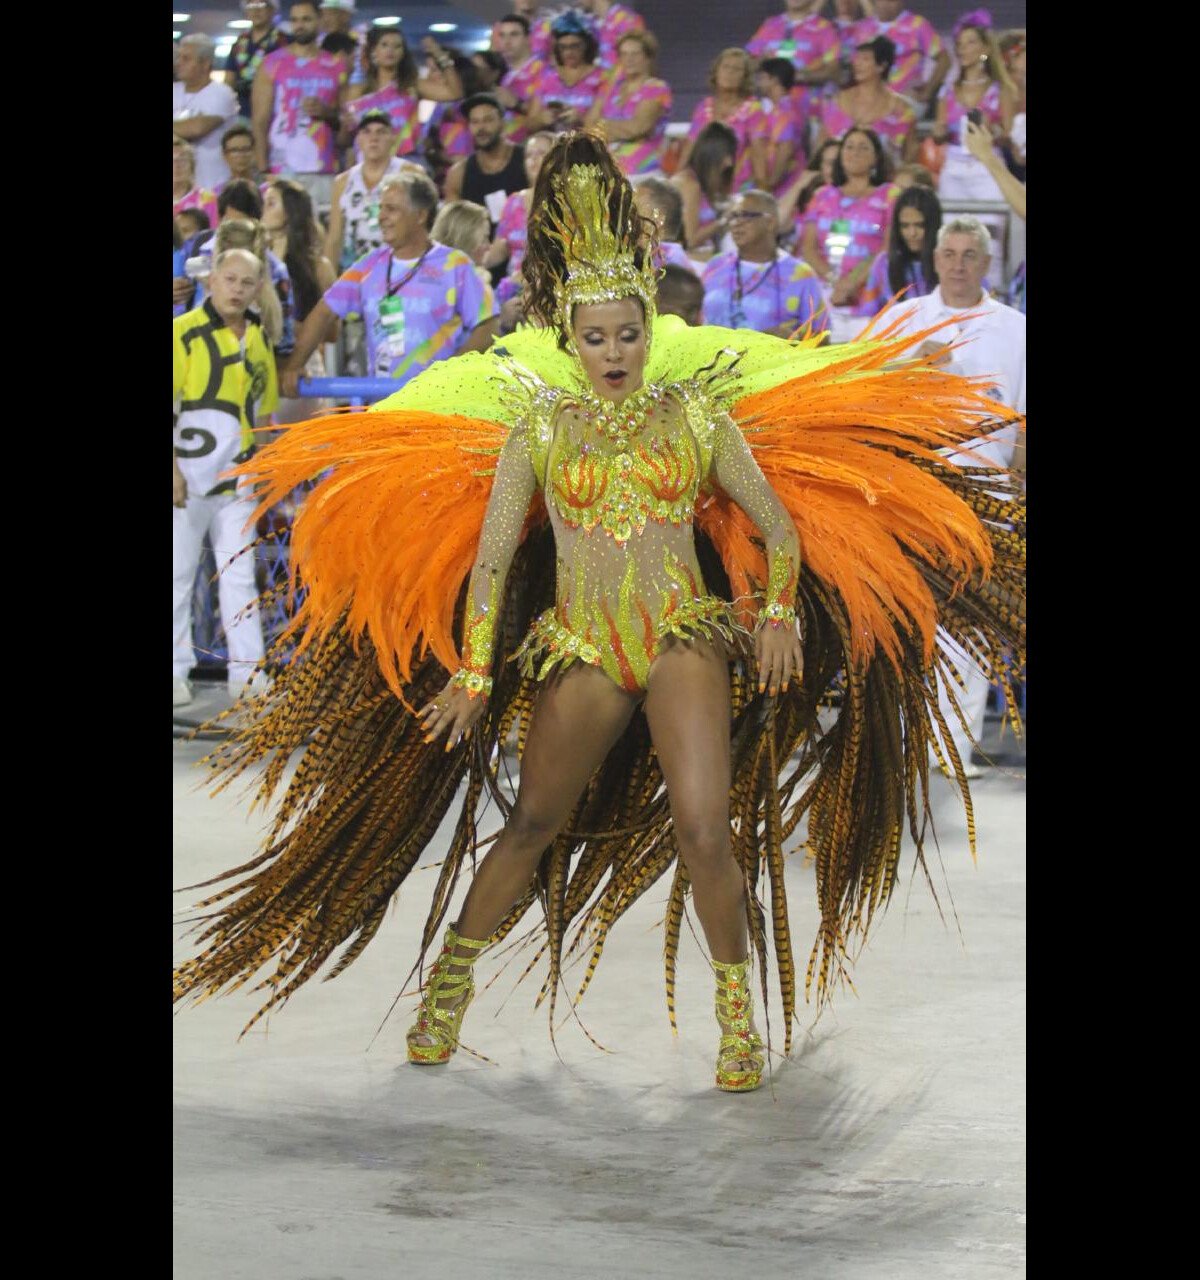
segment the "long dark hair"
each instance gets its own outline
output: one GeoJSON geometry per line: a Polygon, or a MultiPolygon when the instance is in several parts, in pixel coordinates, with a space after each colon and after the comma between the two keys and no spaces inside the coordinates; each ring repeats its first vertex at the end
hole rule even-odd
{"type": "Polygon", "coordinates": [[[878,135],[869,128],[854,126],[847,130],[839,141],[838,155],[834,163],[832,177],[834,186],[841,188],[848,180],[842,161],[842,149],[847,139],[854,134],[861,134],[869,139],[874,150],[875,160],[868,179],[872,186],[878,186],[891,180],[893,169],[891,161],[878,135]]]}
{"type": "Polygon", "coordinates": [[[279,194],[286,218],[287,247],[285,262],[293,288],[294,306],[297,323],[301,323],[321,298],[322,293],[317,276],[317,263],[322,251],[310,194],[292,179],[278,177],[271,180],[279,194]]]}
{"type": "Polygon", "coordinates": [[[384,87],[378,80],[378,72],[371,64],[371,57],[383,36],[390,34],[399,36],[402,42],[403,53],[396,72],[396,83],[401,92],[410,94],[415,90],[418,79],[418,67],[407,40],[401,32],[392,27],[379,27],[373,26],[367,36],[365,55],[366,65],[365,69],[368,92],[374,92],[384,87]]]}
{"type": "Polygon", "coordinates": [[[712,205],[727,198],[731,192],[738,145],[737,135],[727,124],[713,120],[701,130],[691,151],[687,166],[695,175],[704,194],[712,205]]]}
{"type": "MultiPolygon", "coordinates": [[[[556,308],[555,288],[567,271],[562,245],[546,231],[549,211],[561,217],[562,203],[555,181],[576,165],[596,165],[611,186],[609,205],[610,224],[623,242],[642,247],[634,251],[636,256],[651,249],[657,237],[657,225],[639,214],[634,204],[632,185],[615,162],[602,137],[589,129],[561,134],[544,159],[533,190],[527,236],[527,245],[521,271],[526,283],[526,313],[546,325],[554,324],[556,308]]],[[[560,349],[567,349],[568,333],[560,331],[557,338],[560,349]]]]}
{"type": "Polygon", "coordinates": [[[901,192],[893,208],[887,269],[889,287],[893,295],[908,285],[907,271],[914,258],[907,248],[901,235],[899,218],[902,210],[912,208],[921,213],[925,223],[924,238],[919,260],[926,286],[931,290],[938,285],[933,253],[942,220],[942,211],[939,199],[934,191],[919,185],[913,185],[901,192]]]}

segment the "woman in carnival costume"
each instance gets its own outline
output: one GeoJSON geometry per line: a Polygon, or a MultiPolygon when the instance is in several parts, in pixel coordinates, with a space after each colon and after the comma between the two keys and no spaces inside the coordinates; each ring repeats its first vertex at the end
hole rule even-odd
{"type": "Polygon", "coordinates": [[[366,947],[465,781],[465,797],[435,888],[414,973],[446,925],[406,1042],[412,1063],[446,1063],[457,1049],[479,955],[508,936],[537,901],[551,1025],[566,959],[588,957],[576,1002],[586,989],[613,925],[644,892],[670,873],[665,929],[666,1003],[674,1026],[674,970],[686,898],[691,894],[716,974],[717,1087],[742,1092],[761,1085],[766,1054],[752,1017],[754,976],[765,1001],[770,930],[789,1046],[798,990],[785,893],[783,845],[805,819],[822,917],[804,985],[824,1005],[894,885],[905,825],[921,865],[930,749],[954,771],[970,814],[969,793],[937,697],[949,667],[936,642],[939,625],[1002,682],[1024,664],[1024,509],[1002,472],[948,465],[942,452],[976,437],[997,406],[968,381],[903,355],[926,335],[831,347],[656,318],[651,225],[636,213],[629,184],[595,136],[577,132],[558,139],[538,174],[523,270],[530,314],[545,327],[517,331],[489,351],[437,364],[373,410],[298,423],[246,465],[264,506],[321,474],[294,524],[291,568],[299,606],[279,653],[296,651],[269,691],[248,700],[239,729],[209,760],[224,782],[265,761],[260,798],[273,794],[295,752],[300,756],[260,856],[216,879],[226,885],[203,903],[202,951],[175,970],[176,1000],[241,986],[273,959],[260,1018],[335,957],[334,977],[366,947]],[[476,812],[486,789],[508,820],[477,866],[476,812]],[[499,787],[500,746],[515,728],[522,765],[515,805],[499,787]],[[474,875],[455,922],[445,920],[466,862],[474,875]],[[822,730],[817,711],[833,706],[837,718],[822,730]]]}

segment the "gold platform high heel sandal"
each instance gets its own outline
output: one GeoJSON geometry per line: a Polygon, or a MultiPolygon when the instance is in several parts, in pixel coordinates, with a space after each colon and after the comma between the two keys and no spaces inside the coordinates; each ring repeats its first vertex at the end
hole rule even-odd
{"type": "Polygon", "coordinates": [[[753,1008],[752,990],[749,977],[750,963],[750,958],[734,965],[711,961],[717,977],[715,1004],[717,1017],[723,1031],[719,1044],[716,1068],[716,1084],[722,1091],[739,1092],[756,1090],[761,1085],[764,1063],[762,1039],[750,1027],[753,1008]],[[752,1064],[749,1069],[743,1066],[744,1061],[752,1064]]]}
{"type": "Polygon", "coordinates": [[[434,1065],[447,1062],[459,1046],[459,1034],[464,1014],[475,993],[472,967],[490,940],[473,940],[459,936],[453,926],[447,926],[443,947],[431,968],[416,1022],[406,1035],[409,1062],[419,1065],[434,1065]],[[461,948],[475,953],[467,956],[455,954],[461,948]],[[465,972],[451,973],[452,968],[465,968],[465,972]],[[420,1037],[430,1040],[429,1044],[418,1043],[420,1037]]]}

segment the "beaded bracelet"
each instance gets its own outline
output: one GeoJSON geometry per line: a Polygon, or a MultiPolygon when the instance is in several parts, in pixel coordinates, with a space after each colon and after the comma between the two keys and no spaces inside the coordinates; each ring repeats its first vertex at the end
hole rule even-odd
{"type": "Polygon", "coordinates": [[[778,603],[773,603],[763,607],[759,612],[758,619],[760,625],[764,622],[769,622],[772,627],[776,629],[783,625],[795,625],[797,618],[797,613],[795,607],[778,603]]]}
{"type": "Polygon", "coordinates": [[[453,687],[465,689],[470,699],[480,696],[486,699],[490,696],[493,686],[492,678],[461,667],[451,678],[450,682],[453,687]]]}

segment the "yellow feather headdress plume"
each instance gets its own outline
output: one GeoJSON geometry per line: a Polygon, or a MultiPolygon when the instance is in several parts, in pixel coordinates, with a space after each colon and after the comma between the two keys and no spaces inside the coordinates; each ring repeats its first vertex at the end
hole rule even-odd
{"type": "Polygon", "coordinates": [[[546,207],[542,212],[544,233],[561,246],[566,274],[555,286],[556,313],[555,324],[568,335],[573,307],[636,296],[644,305],[648,332],[655,313],[656,285],[651,253],[646,252],[639,267],[634,254],[640,239],[628,183],[619,192],[618,229],[614,230],[612,214],[613,184],[598,165],[574,165],[554,182],[561,208],[546,207]]]}

